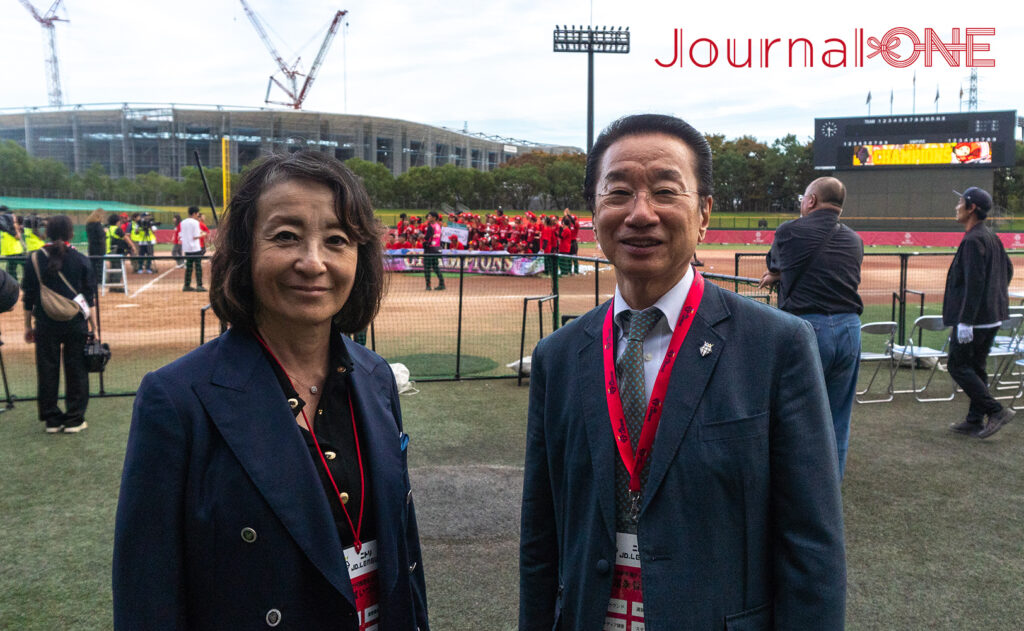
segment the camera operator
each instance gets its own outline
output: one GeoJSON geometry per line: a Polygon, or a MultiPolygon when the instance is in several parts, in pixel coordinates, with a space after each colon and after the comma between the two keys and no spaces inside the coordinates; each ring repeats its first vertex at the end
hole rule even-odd
{"type": "MultiPolygon", "coordinates": [[[[119,218],[116,213],[112,213],[108,219],[108,225],[106,231],[106,251],[108,255],[112,255],[125,256],[136,251],[136,245],[119,225],[119,218]]],[[[120,268],[122,264],[119,260],[111,261],[111,267],[115,269],[120,268]]]]}
{"type": "Polygon", "coordinates": [[[159,225],[150,213],[136,213],[133,217],[131,233],[131,239],[138,247],[139,256],[144,258],[138,259],[135,265],[135,273],[143,273],[154,274],[152,267],[154,250],[156,239],[154,228],[159,225]]]}

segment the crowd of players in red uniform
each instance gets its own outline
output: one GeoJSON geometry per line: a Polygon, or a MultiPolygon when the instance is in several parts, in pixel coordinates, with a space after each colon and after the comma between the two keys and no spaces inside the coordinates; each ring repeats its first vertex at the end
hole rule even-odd
{"type": "MultiPolygon", "coordinates": [[[[450,250],[488,251],[507,252],[513,254],[578,254],[579,219],[566,208],[561,217],[528,212],[523,216],[508,217],[499,209],[496,214],[488,214],[483,219],[479,214],[467,212],[447,214],[447,224],[464,226],[468,232],[468,240],[464,245],[456,235],[450,235],[441,247],[450,250]]],[[[389,250],[423,248],[427,222],[419,217],[402,213],[396,228],[389,231],[386,246],[389,250]]]]}

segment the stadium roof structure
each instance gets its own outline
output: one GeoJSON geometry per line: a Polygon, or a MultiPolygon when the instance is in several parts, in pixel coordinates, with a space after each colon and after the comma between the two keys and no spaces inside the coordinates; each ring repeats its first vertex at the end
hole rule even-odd
{"type": "Polygon", "coordinates": [[[438,167],[446,164],[488,172],[519,155],[539,150],[551,153],[581,153],[578,148],[455,130],[397,119],[363,115],[206,105],[128,103],[79,105],[40,108],[0,109],[0,140],[11,140],[24,147],[31,157],[53,159],[65,165],[72,173],[83,173],[98,163],[110,177],[134,177],[150,172],[181,179],[183,167],[193,166],[196,152],[204,165],[219,166],[225,161],[233,173],[268,153],[314,150],[342,159],[357,158],[385,165],[395,177],[417,166],[438,167]]]}

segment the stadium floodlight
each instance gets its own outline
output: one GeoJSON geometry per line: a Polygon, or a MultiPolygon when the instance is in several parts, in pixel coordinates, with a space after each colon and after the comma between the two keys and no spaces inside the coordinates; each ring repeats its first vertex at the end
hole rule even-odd
{"type": "Polygon", "coordinates": [[[561,29],[556,25],[553,34],[553,52],[587,53],[588,59],[587,135],[587,152],[589,153],[593,145],[594,97],[594,53],[611,53],[628,54],[630,50],[630,40],[629,27],[601,27],[585,26],[567,28],[563,25],[561,29]]]}

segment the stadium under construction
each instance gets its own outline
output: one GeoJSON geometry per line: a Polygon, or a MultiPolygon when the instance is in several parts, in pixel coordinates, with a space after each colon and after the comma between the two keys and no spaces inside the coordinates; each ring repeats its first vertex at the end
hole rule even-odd
{"type": "Polygon", "coordinates": [[[396,176],[418,166],[438,167],[447,164],[488,172],[514,157],[534,150],[555,153],[580,152],[574,147],[550,145],[503,137],[471,133],[390,118],[262,108],[163,104],[102,104],[0,111],[0,141],[11,140],[25,148],[30,156],[56,160],[75,173],[83,173],[97,162],[111,177],[133,177],[150,172],[178,179],[183,167],[194,164],[193,152],[197,150],[204,165],[220,166],[222,139],[230,140],[229,166],[233,172],[267,153],[308,149],[331,154],[341,160],[356,157],[385,165],[396,176]]]}

